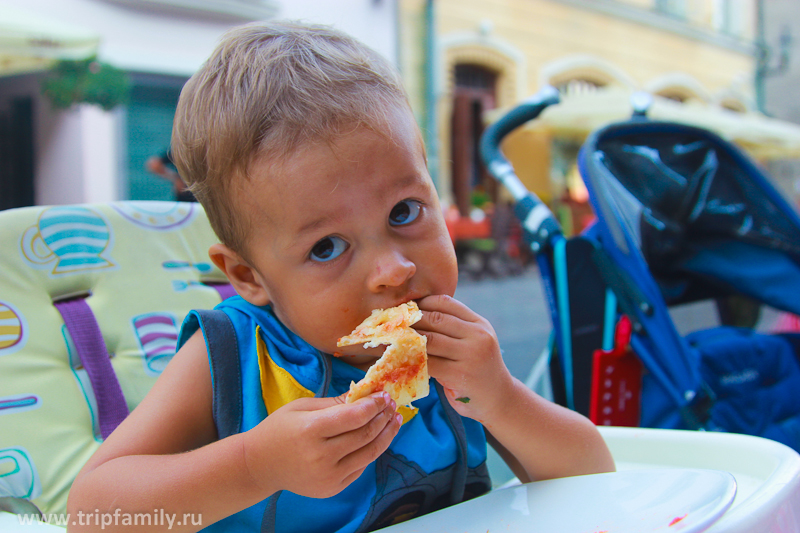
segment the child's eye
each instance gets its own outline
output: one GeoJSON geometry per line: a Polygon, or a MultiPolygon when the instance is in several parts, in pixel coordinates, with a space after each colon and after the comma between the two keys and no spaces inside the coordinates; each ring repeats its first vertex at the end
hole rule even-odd
{"type": "Polygon", "coordinates": [[[310,257],[312,261],[321,262],[326,262],[336,258],[340,255],[348,248],[348,243],[341,238],[334,236],[330,236],[322,239],[313,246],[310,252],[310,257]]]}
{"type": "Polygon", "coordinates": [[[414,221],[419,215],[421,211],[421,206],[420,202],[413,200],[403,200],[393,207],[389,216],[389,225],[396,226],[405,225],[414,221]]]}

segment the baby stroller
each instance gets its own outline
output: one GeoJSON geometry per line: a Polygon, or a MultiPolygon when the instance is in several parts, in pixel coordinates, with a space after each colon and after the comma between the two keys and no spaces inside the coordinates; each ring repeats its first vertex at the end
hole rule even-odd
{"type": "Polygon", "coordinates": [[[751,329],[725,325],[681,336],[669,313],[670,306],[740,294],[772,307],[796,314],[800,312],[800,218],[764,175],[740,150],[711,132],[686,125],[648,120],[645,99],[630,119],[592,132],[580,151],[578,163],[597,220],[578,236],[566,239],[549,209],[522,185],[498,147],[504,136],[559,101],[556,89],[546,88],[487,128],[481,142],[482,157],[489,170],[515,197],[515,214],[522,223],[525,241],[536,254],[554,327],[549,371],[555,401],[590,417],[596,424],[725,431],[768,437],[800,451],[800,365],[796,356],[800,343],[797,335],[765,335],[751,329]]]}

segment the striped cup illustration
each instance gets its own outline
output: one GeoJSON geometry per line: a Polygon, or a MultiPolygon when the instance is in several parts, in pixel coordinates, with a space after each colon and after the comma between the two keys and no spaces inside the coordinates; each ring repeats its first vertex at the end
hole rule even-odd
{"type": "Polygon", "coordinates": [[[175,318],[171,314],[165,313],[150,313],[137,316],[132,319],[134,331],[144,354],[145,371],[150,375],[159,375],[163,370],[176,351],[178,335],[178,329],[175,318]]]}
{"type": "Polygon", "coordinates": [[[77,206],[59,206],[46,209],[41,214],[37,225],[29,227],[24,233],[21,242],[22,253],[29,263],[39,268],[52,266],[52,274],[66,274],[88,270],[106,268],[116,266],[113,262],[105,256],[110,248],[112,234],[109,225],[100,215],[85,207],[77,206]]]}

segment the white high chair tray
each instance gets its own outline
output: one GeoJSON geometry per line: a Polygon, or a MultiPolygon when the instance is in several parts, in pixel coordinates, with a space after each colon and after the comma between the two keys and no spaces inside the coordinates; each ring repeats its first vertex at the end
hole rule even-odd
{"type": "Polygon", "coordinates": [[[705,530],[721,517],[733,502],[736,492],[736,483],[732,475],[724,471],[696,469],[649,469],[583,476],[536,482],[497,490],[476,499],[382,530],[388,533],[500,533],[579,533],[668,532],[697,533],[705,530]]]}

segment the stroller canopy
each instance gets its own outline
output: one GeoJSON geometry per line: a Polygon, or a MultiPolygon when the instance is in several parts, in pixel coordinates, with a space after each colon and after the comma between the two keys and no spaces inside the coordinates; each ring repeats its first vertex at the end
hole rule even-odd
{"type": "Polygon", "coordinates": [[[683,125],[634,119],[598,131],[589,138],[582,149],[583,176],[590,191],[592,203],[598,215],[601,235],[612,245],[611,255],[638,256],[646,262],[668,305],[739,292],[779,309],[800,314],[800,230],[800,218],[759,169],[734,146],[708,131],[683,125]]]}

